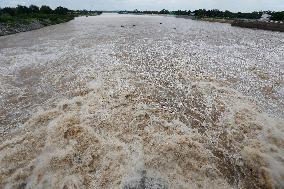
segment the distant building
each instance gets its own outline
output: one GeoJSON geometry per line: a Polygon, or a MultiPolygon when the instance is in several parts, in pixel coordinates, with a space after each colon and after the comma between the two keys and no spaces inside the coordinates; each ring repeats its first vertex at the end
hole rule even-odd
{"type": "Polygon", "coordinates": [[[266,13],[263,13],[260,19],[258,20],[263,21],[269,21],[271,17],[272,16],[266,13]]]}

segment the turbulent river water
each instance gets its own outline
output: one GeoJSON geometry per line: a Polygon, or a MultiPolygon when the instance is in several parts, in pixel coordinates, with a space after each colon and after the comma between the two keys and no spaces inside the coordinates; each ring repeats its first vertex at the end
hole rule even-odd
{"type": "Polygon", "coordinates": [[[130,189],[138,189],[241,188],[284,188],[284,33],[236,28],[226,24],[204,22],[174,17],[105,14],[95,17],[80,17],[70,22],[33,31],[0,38],[0,188],[34,188],[77,189],[82,188],[113,189],[117,188],[130,189]]]}

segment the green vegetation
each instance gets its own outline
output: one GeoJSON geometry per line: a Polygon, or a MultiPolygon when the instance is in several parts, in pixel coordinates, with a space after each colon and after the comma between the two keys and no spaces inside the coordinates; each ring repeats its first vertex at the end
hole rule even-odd
{"type": "MultiPolygon", "coordinates": [[[[201,9],[193,11],[187,10],[169,11],[164,9],[160,11],[138,11],[137,9],[133,11],[122,11],[118,13],[125,14],[129,13],[132,14],[169,14],[174,15],[193,16],[193,15],[197,18],[211,18],[232,19],[258,19],[262,17],[263,12],[254,12],[248,13],[236,12],[238,13],[231,12],[227,10],[225,11],[221,11],[217,9],[209,10],[201,9]]],[[[271,19],[277,21],[284,21],[284,11],[280,12],[264,11],[268,14],[271,15],[271,19]]]]}
{"type": "Polygon", "coordinates": [[[73,19],[74,17],[67,8],[59,7],[54,10],[47,6],[38,7],[34,5],[32,5],[29,7],[19,5],[15,8],[8,7],[1,9],[0,10],[0,22],[6,24],[12,25],[19,24],[28,24],[34,21],[39,21],[43,23],[41,24],[48,25],[49,25],[63,22],[68,21],[73,19]]]}
{"type": "Polygon", "coordinates": [[[194,11],[195,15],[199,18],[207,18],[205,17],[214,18],[227,18],[231,19],[235,18],[240,19],[260,19],[263,13],[261,12],[244,13],[240,12],[235,13],[228,11],[222,11],[215,9],[211,10],[199,9],[194,11]]]}
{"type": "Polygon", "coordinates": [[[54,10],[52,9],[48,6],[44,5],[40,7],[33,5],[32,5],[28,7],[19,5],[16,7],[7,7],[0,9],[0,23],[7,24],[7,25],[24,24],[28,24],[37,21],[44,25],[51,25],[69,21],[73,19],[77,16],[86,15],[97,15],[102,13],[100,12],[82,10],[84,11],[75,11],[62,7],[58,7],[54,10]]]}
{"type": "Polygon", "coordinates": [[[270,19],[274,20],[279,21],[284,21],[284,11],[280,12],[275,12],[272,14],[272,18],[270,19]]]}

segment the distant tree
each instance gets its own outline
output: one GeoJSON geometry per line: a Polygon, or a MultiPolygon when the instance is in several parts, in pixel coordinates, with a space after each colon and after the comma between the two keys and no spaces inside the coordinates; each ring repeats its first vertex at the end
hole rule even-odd
{"type": "Polygon", "coordinates": [[[45,5],[41,6],[40,11],[40,13],[46,14],[50,14],[54,11],[48,6],[45,5]]]}
{"type": "Polygon", "coordinates": [[[14,8],[6,7],[2,9],[2,14],[7,14],[11,16],[15,16],[16,14],[16,9],[14,8]]]}
{"type": "Polygon", "coordinates": [[[206,17],[206,10],[204,9],[198,9],[200,10],[195,10],[194,12],[197,17],[206,17]]]}
{"type": "Polygon", "coordinates": [[[231,12],[227,10],[224,12],[224,17],[227,18],[233,18],[234,16],[235,15],[231,12]]]}
{"type": "Polygon", "coordinates": [[[85,8],[84,10],[78,11],[81,12],[83,14],[88,14],[88,12],[85,8]]]}
{"type": "Polygon", "coordinates": [[[30,13],[30,11],[28,7],[20,5],[19,4],[16,8],[16,13],[17,15],[28,14],[30,13]]]}
{"type": "Polygon", "coordinates": [[[169,14],[170,12],[168,10],[164,9],[160,11],[160,14],[169,14]]]}
{"type": "Polygon", "coordinates": [[[38,13],[40,10],[38,6],[34,5],[30,5],[29,8],[30,12],[33,13],[38,13]]]}
{"type": "Polygon", "coordinates": [[[272,15],[271,19],[277,21],[284,21],[284,11],[280,12],[272,12],[271,15],[272,15]]]}
{"type": "Polygon", "coordinates": [[[60,14],[65,15],[70,11],[68,9],[60,6],[61,7],[57,7],[54,11],[56,14],[60,14]]]}
{"type": "Polygon", "coordinates": [[[190,10],[188,11],[184,10],[186,11],[179,10],[177,11],[172,11],[171,13],[175,15],[188,15],[192,12],[190,10]]]}

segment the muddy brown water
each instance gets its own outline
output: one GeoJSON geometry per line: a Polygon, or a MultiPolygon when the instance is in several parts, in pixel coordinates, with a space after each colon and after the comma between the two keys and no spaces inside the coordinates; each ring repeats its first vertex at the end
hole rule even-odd
{"type": "Polygon", "coordinates": [[[104,14],[96,17],[80,17],[70,22],[44,28],[29,32],[0,37],[0,135],[0,188],[170,188],[282,188],[284,173],[284,121],[284,83],[283,79],[284,67],[284,33],[234,28],[228,24],[212,23],[172,17],[131,15],[104,14]]]}

